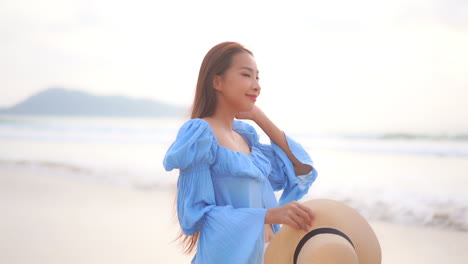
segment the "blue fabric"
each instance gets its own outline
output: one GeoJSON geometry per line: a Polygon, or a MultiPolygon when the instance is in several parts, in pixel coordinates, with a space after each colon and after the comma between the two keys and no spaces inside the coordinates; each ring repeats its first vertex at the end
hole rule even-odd
{"type": "MultiPolygon", "coordinates": [[[[315,168],[308,175],[296,176],[292,163],[280,147],[275,144],[261,144],[254,128],[245,122],[234,120],[233,129],[243,136],[249,144],[251,151],[249,155],[231,150],[219,144],[209,124],[201,119],[192,119],[185,123],[180,129],[176,139],[167,152],[163,162],[166,170],[179,169],[177,208],[179,222],[184,233],[188,235],[200,232],[197,251],[192,262],[205,264],[214,263],[247,263],[258,264],[263,263],[264,231],[264,223],[267,209],[299,199],[308,191],[310,186],[317,176],[315,168]],[[283,190],[279,205],[274,194],[277,190],[283,190]]],[[[302,146],[286,136],[290,150],[301,162],[313,166],[312,161],[302,146]]],[[[274,225],[274,231],[278,232],[279,226],[274,225]]]]}

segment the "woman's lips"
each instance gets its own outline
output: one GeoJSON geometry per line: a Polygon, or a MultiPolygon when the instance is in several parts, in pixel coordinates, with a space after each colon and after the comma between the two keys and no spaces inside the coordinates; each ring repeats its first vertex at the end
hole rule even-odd
{"type": "Polygon", "coordinates": [[[255,102],[257,98],[257,95],[245,95],[255,102]]]}

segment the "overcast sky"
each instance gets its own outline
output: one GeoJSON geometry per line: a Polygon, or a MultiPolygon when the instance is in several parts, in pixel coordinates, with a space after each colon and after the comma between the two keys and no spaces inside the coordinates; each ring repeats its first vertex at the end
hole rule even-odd
{"type": "Polygon", "coordinates": [[[375,130],[447,132],[452,133],[468,132],[468,0],[405,0],[257,1],[191,1],[41,0],[0,0],[0,107],[12,106],[32,94],[51,87],[61,87],[86,91],[96,94],[123,95],[147,98],[183,105],[190,105],[201,60],[212,46],[223,41],[239,41],[253,51],[260,71],[262,94],[257,102],[260,107],[278,119],[300,121],[330,130],[366,131],[375,130]]]}

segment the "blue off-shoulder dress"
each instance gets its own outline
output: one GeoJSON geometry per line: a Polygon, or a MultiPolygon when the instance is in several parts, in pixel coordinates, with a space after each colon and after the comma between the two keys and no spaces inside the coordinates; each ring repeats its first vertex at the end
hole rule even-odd
{"type": "MultiPolygon", "coordinates": [[[[180,129],[176,139],[167,152],[163,162],[166,170],[179,169],[177,204],[178,219],[183,232],[188,236],[200,231],[196,254],[191,263],[212,264],[247,263],[258,264],[263,263],[264,245],[264,223],[267,209],[276,207],[299,199],[308,192],[310,186],[317,176],[315,168],[308,175],[296,176],[292,163],[280,147],[271,141],[271,145],[260,143],[258,134],[252,126],[239,120],[234,120],[233,129],[244,137],[250,147],[250,155],[234,151],[220,145],[208,123],[202,119],[193,119],[186,122],[180,129]],[[279,190],[283,190],[279,204],[273,192],[279,190]]],[[[295,157],[303,163],[313,166],[313,162],[302,146],[286,136],[289,147],[295,157]]],[[[274,232],[279,231],[279,226],[273,225],[274,232]]]]}

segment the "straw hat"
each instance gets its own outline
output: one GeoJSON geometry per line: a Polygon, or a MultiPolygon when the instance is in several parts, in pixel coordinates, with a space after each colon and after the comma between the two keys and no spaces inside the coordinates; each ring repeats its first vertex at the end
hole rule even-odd
{"type": "Polygon", "coordinates": [[[358,264],[381,264],[381,249],[377,238],[374,232],[368,223],[360,214],[350,207],[337,201],[322,199],[306,201],[304,204],[310,208],[314,214],[313,227],[307,232],[302,230],[298,230],[286,225],[285,224],[270,242],[265,253],[264,264],[358,264]]]}

